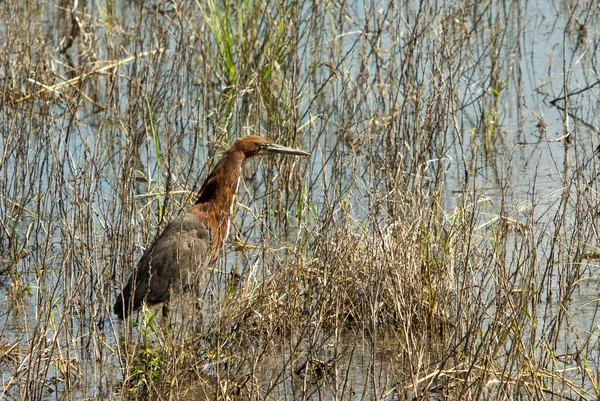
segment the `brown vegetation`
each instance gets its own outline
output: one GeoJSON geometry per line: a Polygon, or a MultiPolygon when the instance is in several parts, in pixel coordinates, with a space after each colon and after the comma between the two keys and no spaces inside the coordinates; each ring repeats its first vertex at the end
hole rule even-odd
{"type": "Polygon", "coordinates": [[[597,258],[598,196],[597,191],[599,10],[595,1],[562,1],[553,8],[516,1],[416,2],[239,2],[188,1],[145,3],[141,1],[48,2],[0,2],[0,144],[0,348],[0,399],[237,399],[260,400],[332,399],[598,399],[597,258]],[[253,132],[312,152],[310,162],[282,158],[252,161],[244,176],[230,240],[202,289],[177,304],[168,322],[155,309],[145,310],[121,324],[112,313],[113,301],[145,249],[168,222],[190,206],[210,168],[233,140],[253,132]]]}

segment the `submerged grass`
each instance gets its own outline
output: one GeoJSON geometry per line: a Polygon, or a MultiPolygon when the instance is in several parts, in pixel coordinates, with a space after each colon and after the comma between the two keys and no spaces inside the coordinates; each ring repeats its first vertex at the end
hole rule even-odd
{"type": "Polygon", "coordinates": [[[534,10],[519,1],[443,3],[298,2],[241,0],[236,2],[175,2],[173,6],[114,1],[105,4],[25,2],[1,3],[3,45],[0,49],[0,262],[2,305],[0,316],[0,399],[468,399],[597,399],[597,237],[598,215],[596,159],[598,92],[597,80],[598,8],[574,1],[560,3],[559,10],[534,10]],[[311,161],[284,159],[254,160],[247,164],[230,242],[198,290],[175,302],[168,320],[156,309],[143,311],[122,324],[112,316],[112,305],[143,250],[172,218],[192,203],[204,177],[233,139],[251,133],[263,134],[282,144],[312,150],[311,161]],[[546,25],[546,13],[556,13],[554,27],[546,25]],[[549,46],[537,49],[540,35],[549,46]]]}

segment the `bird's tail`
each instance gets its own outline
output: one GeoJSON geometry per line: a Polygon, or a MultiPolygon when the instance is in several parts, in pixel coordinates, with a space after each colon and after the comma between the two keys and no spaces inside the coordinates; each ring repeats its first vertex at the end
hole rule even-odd
{"type": "Polygon", "coordinates": [[[130,306],[130,301],[129,297],[125,296],[124,298],[123,294],[120,294],[117,298],[116,302],[115,302],[113,310],[116,315],[122,320],[128,316],[129,315],[131,304],[130,306]]]}

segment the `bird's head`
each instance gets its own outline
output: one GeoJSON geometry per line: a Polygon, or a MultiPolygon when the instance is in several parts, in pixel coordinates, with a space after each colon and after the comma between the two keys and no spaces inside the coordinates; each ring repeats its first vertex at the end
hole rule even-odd
{"type": "Polygon", "coordinates": [[[242,152],[246,159],[257,155],[282,154],[304,156],[310,156],[310,153],[276,144],[266,138],[256,135],[250,135],[236,140],[230,149],[237,152],[242,152]]]}
{"type": "Polygon", "coordinates": [[[280,154],[304,156],[310,156],[310,153],[303,151],[275,144],[269,139],[256,135],[250,135],[239,139],[232,144],[208,176],[201,189],[199,198],[195,204],[205,203],[213,201],[217,198],[219,193],[223,193],[228,196],[224,197],[231,200],[231,196],[235,193],[235,188],[231,185],[236,185],[241,171],[242,164],[245,159],[258,155],[267,154],[280,154]]]}

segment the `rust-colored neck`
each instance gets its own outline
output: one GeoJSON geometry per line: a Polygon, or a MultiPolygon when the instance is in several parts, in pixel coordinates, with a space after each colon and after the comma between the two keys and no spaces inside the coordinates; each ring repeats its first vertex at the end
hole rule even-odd
{"type": "Polygon", "coordinates": [[[245,157],[242,152],[235,152],[227,151],[211,172],[205,181],[200,191],[200,195],[195,205],[210,203],[211,212],[223,212],[229,215],[231,206],[237,187],[238,180],[241,173],[241,167],[245,157]]]}
{"type": "Polygon", "coordinates": [[[230,149],[223,156],[209,175],[203,185],[200,191],[200,195],[196,203],[188,212],[196,215],[208,223],[212,238],[211,261],[215,261],[221,248],[227,234],[229,219],[231,218],[232,204],[237,188],[238,181],[241,174],[241,167],[245,157],[244,152],[237,152],[230,149]]]}

